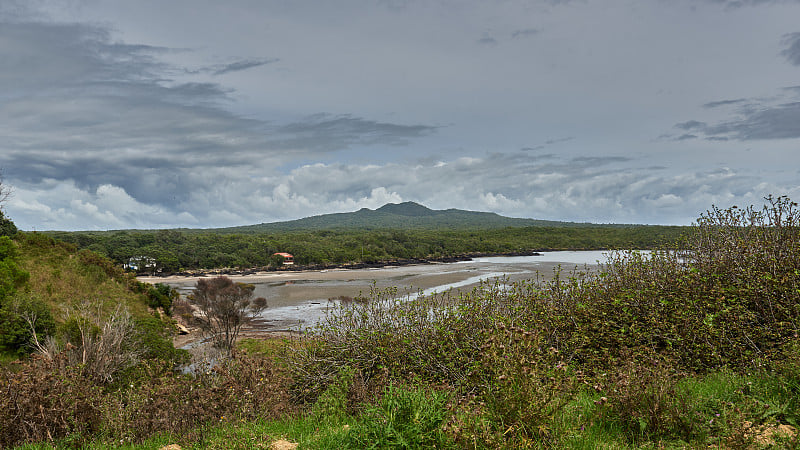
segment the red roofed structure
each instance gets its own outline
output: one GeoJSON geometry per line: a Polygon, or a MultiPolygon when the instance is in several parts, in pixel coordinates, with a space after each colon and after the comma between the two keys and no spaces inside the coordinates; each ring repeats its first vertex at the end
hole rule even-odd
{"type": "Polygon", "coordinates": [[[283,257],[283,264],[286,265],[293,265],[294,263],[293,255],[289,253],[281,252],[277,252],[273,255],[278,255],[283,257]]]}

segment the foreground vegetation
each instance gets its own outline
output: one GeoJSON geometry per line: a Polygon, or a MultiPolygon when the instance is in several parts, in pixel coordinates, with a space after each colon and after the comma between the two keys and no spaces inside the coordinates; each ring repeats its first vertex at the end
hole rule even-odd
{"type": "Polygon", "coordinates": [[[397,300],[395,290],[375,291],[334,311],[319,327],[298,341],[243,341],[238,352],[212,370],[203,367],[192,374],[177,373],[168,359],[146,359],[104,380],[56,355],[50,359],[34,356],[0,375],[0,432],[2,447],[30,443],[101,448],[134,445],[150,448],[176,443],[185,448],[255,448],[283,437],[310,448],[796,448],[800,443],[795,428],[800,420],[800,210],[786,198],[769,198],[765,209],[711,209],[679,243],[647,256],[634,252],[618,253],[601,272],[560,274],[550,281],[484,285],[468,293],[397,300]]]}

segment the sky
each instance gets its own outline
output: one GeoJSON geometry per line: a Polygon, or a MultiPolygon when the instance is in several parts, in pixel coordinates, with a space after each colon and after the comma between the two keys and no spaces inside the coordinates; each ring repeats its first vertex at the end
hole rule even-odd
{"type": "Polygon", "coordinates": [[[280,221],[413,200],[435,210],[452,208],[495,212],[506,216],[595,223],[690,224],[711,207],[761,205],[766,195],[800,197],[800,0],[183,0],[0,0],[0,172],[13,194],[1,208],[22,230],[84,230],[221,227],[280,221]]]}

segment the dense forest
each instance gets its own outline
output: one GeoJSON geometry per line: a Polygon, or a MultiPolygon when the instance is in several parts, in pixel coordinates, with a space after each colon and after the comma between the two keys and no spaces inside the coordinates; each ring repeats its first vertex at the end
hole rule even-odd
{"type": "Polygon", "coordinates": [[[368,230],[360,229],[337,229],[256,233],[222,233],[214,231],[183,230],[83,232],[48,232],[51,236],[101,254],[120,264],[128,262],[130,258],[144,256],[155,259],[158,270],[163,272],[230,267],[265,267],[276,264],[273,254],[277,252],[292,252],[298,265],[333,264],[388,261],[402,259],[428,259],[482,253],[502,253],[570,249],[646,249],[672,244],[687,227],[667,226],[587,226],[538,226],[483,229],[421,229],[411,230],[389,229],[368,230]]]}

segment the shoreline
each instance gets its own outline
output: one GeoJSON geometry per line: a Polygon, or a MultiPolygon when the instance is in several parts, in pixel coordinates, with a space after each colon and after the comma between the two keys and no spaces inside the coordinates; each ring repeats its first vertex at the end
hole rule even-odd
{"type": "Polygon", "coordinates": [[[532,250],[528,251],[507,252],[503,253],[493,252],[480,252],[434,258],[412,258],[396,259],[372,262],[361,262],[339,263],[295,265],[286,265],[278,268],[270,267],[254,267],[246,269],[223,268],[190,270],[171,273],[162,273],[146,275],[137,275],[136,279],[175,279],[176,277],[193,278],[224,275],[229,276],[260,275],[271,273],[298,272],[311,272],[327,270],[355,270],[437,264],[470,261],[474,258],[495,257],[503,256],[507,257],[518,256],[542,256],[542,252],[560,250],[532,250]]]}
{"type": "MultiPolygon", "coordinates": [[[[549,280],[561,266],[566,273],[574,267],[595,267],[595,264],[574,264],[561,261],[547,261],[546,255],[541,258],[518,258],[523,261],[504,261],[500,263],[484,261],[479,258],[449,263],[429,262],[424,264],[384,265],[366,268],[340,268],[313,270],[254,271],[228,275],[234,281],[255,285],[255,296],[266,298],[269,306],[255,323],[243,330],[243,337],[259,338],[301,336],[295,330],[302,329],[318,320],[332,304],[330,299],[349,298],[372,295],[374,289],[379,294],[387,289],[393,289],[392,296],[401,297],[407,296],[412,297],[421,293],[468,292],[484,280],[497,280],[510,283],[522,280],[549,280]]],[[[139,282],[165,283],[177,289],[184,295],[190,294],[198,280],[217,275],[204,273],[192,276],[181,275],[138,277],[139,282]]],[[[176,348],[198,339],[198,334],[174,336],[176,348]]]]}

